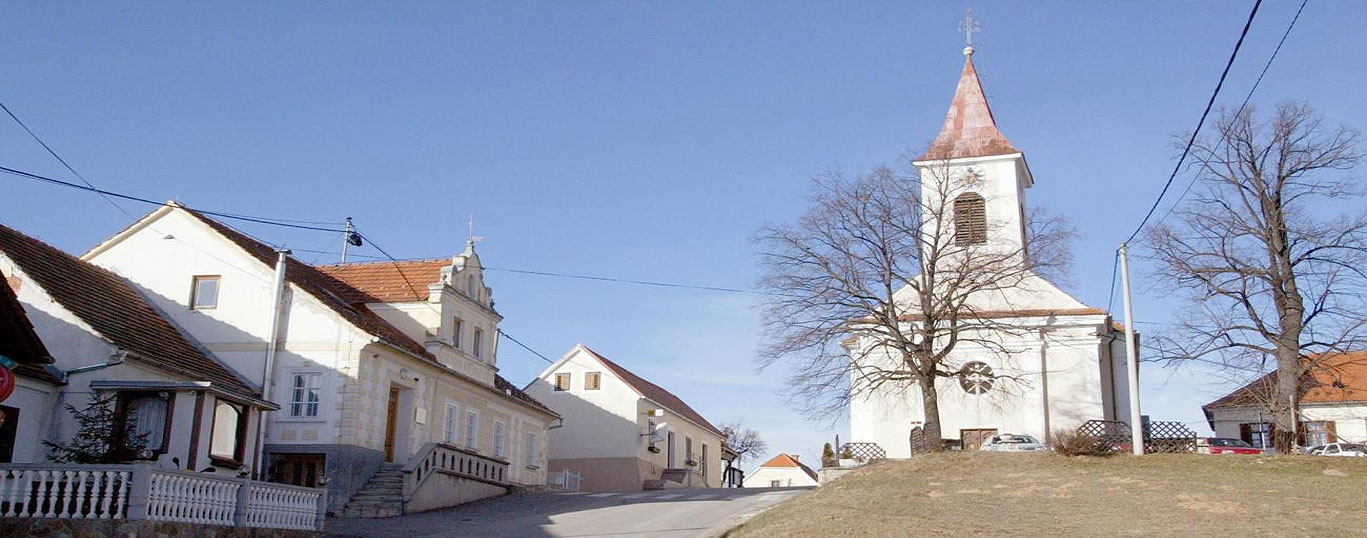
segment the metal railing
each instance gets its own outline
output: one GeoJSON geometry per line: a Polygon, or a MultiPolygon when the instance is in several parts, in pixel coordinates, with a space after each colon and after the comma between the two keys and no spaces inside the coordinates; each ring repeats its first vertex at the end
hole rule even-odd
{"type": "Polygon", "coordinates": [[[0,516],[69,519],[112,519],[145,520],[246,527],[322,530],[326,506],[326,490],[176,470],[156,469],[147,464],[115,465],[0,464],[0,516]]]}
{"type": "Polygon", "coordinates": [[[548,473],[547,478],[547,485],[552,486],[558,486],[566,491],[573,492],[579,491],[581,486],[582,476],[580,473],[575,473],[566,469],[567,470],[555,471],[548,473]]]}

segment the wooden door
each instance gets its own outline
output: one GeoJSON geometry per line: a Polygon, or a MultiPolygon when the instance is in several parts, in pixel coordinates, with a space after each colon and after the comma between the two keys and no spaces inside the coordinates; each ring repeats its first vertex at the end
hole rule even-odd
{"type": "Polygon", "coordinates": [[[386,461],[393,462],[395,458],[396,431],[400,392],[398,388],[391,387],[388,402],[384,448],[386,461]]]}
{"type": "Polygon", "coordinates": [[[984,442],[997,434],[997,429],[964,429],[960,430],[961,436],[961,449],[967,451],[977,451],[984,442]]]}
{"type": "Polygon", "coordinates": [[[674,432],[670,431],[667,435],[667,459],[666,468],[675,468],[675,437],[674,432]]]}

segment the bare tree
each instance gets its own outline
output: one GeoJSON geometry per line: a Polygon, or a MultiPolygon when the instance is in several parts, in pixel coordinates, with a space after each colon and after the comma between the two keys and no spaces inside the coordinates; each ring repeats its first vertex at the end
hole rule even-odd
{"type": "MultiPolygon", "coordinates": [[[[1025,245],[994,239],[1020,234],[998,234],[1007,223],[987,220],[981,205],[966,204],[961,194],[980,189],[984,179],[974,170],[944,168],[899,174],[885,167],[851,178],[833,172],[817,179],[811,208],[792,225],[765,226],[758,235],[762,288],[767,291],[763,320],[768,340],[761,362],[765,367],[781,363],[788,374],[792,401],[810,417],[829,417],[846,408],[852,398],[877,392],[911,399],[919,391],[925,439],[941,440],[937,379],[971,379],[984,373],[966,370],[952,352],[969,345],[1003,357],[1018,352],[1005,345],[1004,335],[1029,331],[998,311],[1019,307],[1009,304],[1014,292],[1035,286],[1039,270],[1048,273],[1070,262],[1066,246],[1073,231],[1062,219],[1032,214],[1025,245]]],[[[934,441],[928,449],[939,450],[943,445],[934,441]]]]}
{"type": "Polygon", "coordinates": [[[1191,149],[1199,176],[1195,196],[1174,210],[1172,219],[1151,229],[1147,238],[1159,265],[1159,285],[1187,292],[1192,303],[1179,320],[1176,329],[1158,338],[1160,353],[1168,360],[1206,362],[1253,377],[1267,372],[1269,363],[1275,365],[1275,383],[1263,402],[1274,419],[1273,444],[1279,452],[1289,453],[1296,438],[1299,397],[1307,378],[1335,376],[1322,370],[1342,368],[1341,354],[1361,346],[1367,333],[1367,309],[1362,294],[1367,266],[1367,216],[1345,216],[1343,203],[1361,196],[1348,173],[1360,160],[1358,131],[1345,127],[1330,127],[1306,104],[1282,104],[1270,120],[1259,121],[1251,108],[1237,114],[1225,113],[1216,123],[1218,135],[1203,137],[1191,149]]]}
{"type": "Polygon", "coordinates": [[[746,427],[743,423],[738,421],[720,425],[725,436],[724,443],[737,454],[737,463],[741,463],[758,457],[768,451],[768,445],[753,428],[746,427]]]}

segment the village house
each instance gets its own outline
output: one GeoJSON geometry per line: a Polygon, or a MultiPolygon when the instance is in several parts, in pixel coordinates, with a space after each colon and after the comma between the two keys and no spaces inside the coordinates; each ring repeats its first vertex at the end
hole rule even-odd
{"type": "Polygon", "coordinates": [[[746,476],[743,486],[747,488],[768,487],[796,487],[815,486],[819,485],[819,479],[817,473],[807,466],[801,463],[798,455],[780,453],[763,464],[746,476]]]}
{"type": "Polygon", "coordinates": [[[582,476],[581,489],[589,491],[616,491],[681,487],[722,487],[723,459],[733,460],[735,456],[724,447],[725,434],[682,400],[665,389],[644,379],[579,343],[546,369],[526,387],[525,391],[555,409],[564,417],[564,426],[551,431],[550,468],[553,472],[572,472],[582,476]]]}
{"type": "Polygon", "coordinates": [[[115,438],[115,453],[125,460],[153,461],[159,468],[236,473],[244,468],[256,445],[248,433],[254,429],[262,411],[279,407],[261,398],[259,386],[237,374],[176,328],[148,299],[118,275],[68,254],[37,239],[0,224],[0,322],[11,336],[3,343],[12,351],[0,352],[19,363],[17,389],[0,407],[6,419],[0,434],[0,454],[5,462],[43,462],[50,456],[43,440],[66,446],[76,434],[78,425],[66,405],[82,411],[96,394],[112,397],[117,425],[131,420],[133,430],[115,438]]]}
{"type": "Polygon", "coordinates": [[[242,376],[263,384],[267,399],[280,402],[281,410],[269,414],[259,434],[264,444],[257,470],[274,481],[307,486],[328,485],[330,512],[353,516],[384,516],[445,506],[506,492],[510,486],[545,484],[547,432],[557,415],[497,374],[498,315],[472,242],[450,259],[313,266],[172,201],[87,252],[83,258],[129,279],[177,324],[242,376]]]}
{"type": "MultiPolygon", "coordinates": [[[[1300,406],[1299,429],[1296,440],[1297,445],[1307,447],[1338,442],[1367,443],[1367,350],[1333,356],[1325,360],[1303,379],[1298,396],[1300,406]]],[[[1209,425],[1217,437],[1241,439],[1255,447],[1271,449],[1274,426],[1271,414],[1278,377],[1275,370],[1202,407],[1209,425]]]]}
{"type": "MultiPolygon", "coordinates": [[[[980,340],[999,342],[999,348],[961,341],[943,365],[964,375],[937,380],[942,435],[948,445],[968,450],[978,449],[983,440],[1000,433],[1028,434],[1046,440],[1054,430],[1074,428],[1089,419],[1124,420],[1129,416],[1125,368],[1124,334],[1104,310],[1087,306],[1037,274],[1029,274],[1017,289],[1004,293],[969,297],[975,315],[1010,329],[983,336],[980,340]]],[[[940,133],[923,156],[913,162],[922,177],[923,199],[934,200],[941,196],[938,181],[958,180],[945,205],[952,208],[953,229],[965,231],[954,239],[1028,257],[1024,193],[1035,181],[1022,151],[1013,146],[998,129],[973,62],[973,48],[968,46],[960,78],[940,133]]],[[[852,440],[879,444],[892,459],[911,456],[910,433],[925,421],[917,387],[885,387],[853,393],[850,406],[852,440]]],[[[898,292],[898,301],[915,301],[915,293],[908,287],[898,292]]],[[[882,360],[875,355],[862,360],[882,360]]]]}

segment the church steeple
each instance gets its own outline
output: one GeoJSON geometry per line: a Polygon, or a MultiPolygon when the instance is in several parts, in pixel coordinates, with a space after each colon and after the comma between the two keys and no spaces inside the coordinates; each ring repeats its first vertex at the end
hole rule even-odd
{"type": "Polygon", "coordinates": [[[973,47],[965,47],[965,63],[953,98],[940,133],[920,160],[969,158],[1020,153],[998,129],[987,101],[972,59],[973,47]]]}

